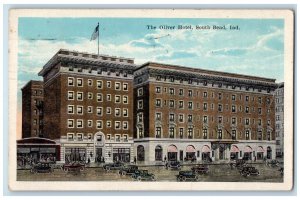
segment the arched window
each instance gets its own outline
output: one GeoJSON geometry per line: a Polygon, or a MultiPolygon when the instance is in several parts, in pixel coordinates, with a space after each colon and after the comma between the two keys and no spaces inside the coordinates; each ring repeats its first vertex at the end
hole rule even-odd
{"type": "Polygon", "coordinates": [[[159,145],[157,145],[155,149],[155,161],[162,161],[163,159],[162,153],[163,151],[162,147],[159,145]]]}
{"type": "Polygon", "coordinates": [[[138,146],[137,147],[137,161],[144,161],[145,159],[145,153],[144,146],[140,145],[138,146]]]}

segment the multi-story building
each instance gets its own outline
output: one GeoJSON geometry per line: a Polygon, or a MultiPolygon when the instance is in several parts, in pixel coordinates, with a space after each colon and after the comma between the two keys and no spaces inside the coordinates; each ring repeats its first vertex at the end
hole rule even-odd
{"type": "Polygon", "coordinates": [[[58,140],[61,145],[61,161],[81,160],[90,161],[92,162],[103,160],[110,162],[114,160],[120,160],[128,162],[133,160],[133,73],[136,66],[133,59],[115,57],[77,52],[64,50],[60,50],[48,61],[39,73],[44,79],[44,90],[45,96],[44,119],[45,123],[44,130],[44,136],[51,139],[58,140]]]}
{"type": "Polygon", "coordinates": [[[276,87],[275,79],[272,79],[213,71],[149,62],[138,67],[134,73],[134,121],[135,131],[134,136],[135,140],[134,144],[138,162],[143,160],[147,163],[160,162],[166,159],[171,160],[187,160],[192,159],[203,160],[209,158],[213,160],[221,160],[233,158],[244,158],[254,160],[270,159],[275,157],[275,112],[274,91],[276,87]]]}
{"type": "Polygon", "coordinates": [[[279,85],[278,83],[278,87],[275,92],[275,115],[276,124],[275,128],[276,136],[276,157],[283,157],[284,153],[284,83],[280,83],[279,85]]]}
{"type": "Polygon", "coordinates": [[[22,138],[35,137],[43,137],[43,100],[44,102],[43,82],[41,81],[35,81],[31,80],[21,89],[22,91],[22,138]]]}

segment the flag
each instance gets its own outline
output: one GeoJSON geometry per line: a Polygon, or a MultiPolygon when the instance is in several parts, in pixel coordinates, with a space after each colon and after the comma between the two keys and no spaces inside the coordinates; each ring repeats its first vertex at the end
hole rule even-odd
{"type": "Polygon", "coordinates": [[[90,40],[92,41],[93,40],[97,39],[99,34],[99,22],[95,29],[92,35],[90,40]]]}

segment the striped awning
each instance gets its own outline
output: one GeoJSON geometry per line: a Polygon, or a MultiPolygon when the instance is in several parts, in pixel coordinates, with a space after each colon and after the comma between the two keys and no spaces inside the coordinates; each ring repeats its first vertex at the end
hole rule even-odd
{"type": "Polygon", "coordinates": [[[237,146],[233,145],[231,146],[231,150],[229,151],[234,152],[239,152],[239,148],[237,146]]]}
{"type": "Polygon", "coordinates": [[[264,151],[263,147],[260,146],[257,148],[257,152],[264,152],[264,151]]]}
{"type": "Polygon", "coordinates": [[[246,146],[244,149],[244,152],[252,152],[252,148],[250,146],[246,146]]]}
{"type": "Polygon", "coordinates": [[[195,148],[191,145],[189,145],[188,147],[187,145],[186,152],[196,152],[195,148]]]}
{"type": "Polygon", "coordinates": [[[202,148],[202,152],[210,152],[210,148],[206,145],[205,144],[202,148]]]}
{"type": "Polygon", "coordinates": [[[173,145],[170,145],[168,148],[168,152],[177,152],[177,147],[173,145]]]}

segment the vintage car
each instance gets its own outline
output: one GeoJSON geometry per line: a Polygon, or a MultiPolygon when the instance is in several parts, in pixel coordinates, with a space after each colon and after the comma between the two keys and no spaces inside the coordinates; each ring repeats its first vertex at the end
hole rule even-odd
{"type": "Polygon", "coordinates": [[[254,167],[250,166],[246,166],[245,168],[244,166],[240,172],[241,175],[244,176],[257,175],[255,176],[260,175],[259,171],[254,167]]]}
{"type": "Polygon", "coordinates": [[[85,167],[85,164],[78,162],[71,162],[69,163],[65,163],[65,164],[61,166],[61,169],[66,172],[77,172],[84,171],[85,167]]]}
{"type": "Polygon", "coordinates": [[[54,170],[51,166],[49,162],[42,162],[38,163],[32,166],[31,170],[29,171],[32,173],[52,173],[54,170]]]}
{"type": "Polygon", "coordinates": [[[170,161],[166,163],[165,166],[166,169],[171,169],[180,170],[181,169],[181,165],[179,161],[170,161]]]}
{"type": "Polygon", "coordinates": [[[186,181],[188,180],[192,181],[196,181],[198,180],[198,176],[197,173],[196,173],[193,171],[180,171],[178,175],[176,175],[177,179],[177,181],[186,181]]]}
{"type": "Polygon", "coordinates": [[[132,178],[133,180],[142,181],[142,180],[145,181],[155,181],[155,178],[154,174],[148,172],[148,170],[136,170],[135,173],[132,174],[132,178]]]}
{"type": "Polygon", "coordinates": [[[284,174],[284,168],[282,167],[278,170],[283,177],[284,174]]]}
{"type": "Polygon", "coordinates": [[[202,165],[197,165],[191,168],[191,170],[197,174],[208,174],[209,170],[208,165],[206,165],[200,164],[202,165]]]}
{"type": "Polygon", "coordinates": [[[279,166],[279,161],[275,160],[266,160],[266,166],[271,167],[275,167],[279,166]]]}
{"type": "Polygon", "coordinates": [[[126,175],[130,175],[134,174],[137,169],[138,171],[138,166],[134,165],[128,165],[124,167],[118,171],[118,174],[121,175],[125,176],[126,175]]]}
{"type": "Polygon", "coordinates": [[[124,168],[124,164],[120,162],[113,162],[115,163],[111,163],[103,165],[103,169],[107,171],[114,170],[122,170],[120,169],[124,168]]]}
{"type": "Polygon", "coordinates": [[[238,159],[233,162],[229,164],[231,168],[231,169],[235,168],[240,170],[244,167],[246,166],[246,161],[242,159],[238,159]]]}

